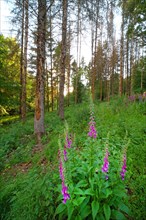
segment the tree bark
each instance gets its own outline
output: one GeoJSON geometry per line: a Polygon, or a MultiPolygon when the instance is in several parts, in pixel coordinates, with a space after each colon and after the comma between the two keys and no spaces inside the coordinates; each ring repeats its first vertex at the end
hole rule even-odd
{"type": "Polygon", "coordinates": [[[22,5],[22,16],[21,31],[21,50],[20,65],[20,83],[21,87],[20,96],[20,117],[23,121],[25,118],[25,113],[26,115],[25,106],[25,87],[24,82],[25,84],[24,69],[24,21],[25,5],[24,0],[23,0],[22,5]]]}
{"type": "Polygon", "coordinates": [[[66,59],[66,44],[67,28],[67,10],[68,2],[67,0],[63,0],[63,6],[62,4],[63,9],[62,24],[62,37],[61,54],[61,73],[60,77],[59,92],[59,115],[62,120],[64,119],[64,92],[65,76],[65,67],[66,61],[65,63],[66,59]]]}
{"type": "Polygon", "coordinates": [[[37,40],[37,66],[36,85],[36,89],[35,104],[35,108],[34,127],[34,131],[36,135],[37,139],[37,144],[41,144],[41,139],[42,133],[43,135],[45,131],[44,124],[44,94],[45,82],[44,84],[45,78],[45,51],[46,25],[46,0],[38,0],[38,21],[37,40]]]}
{"type": "Polygon", "coordinates": [[[70,78],[71,64],[70,65],[71,58],[70,54],[71,40],[71,35],[70,24],[69,26],[68,41],[68,46],[67,44],[68,48],[68,52],[67,67],[67,106],[71,105],[70,104],[70,78]]]}
{"type": "Polygon", "coordinates": [[[28,21],[29,23],[28,10],[29,0],[23,0],[22,9],[22,27],[21,44],[21,65],[20,76],[21,74],[20,81],[21,86],[20,103],[20,115],[22,120],[25,121],[26,117],[26,87],[27,69],[27,57],[28,39],[28,21]]]}
{"type": "MultiPolygon", "coordinates": [[[[120,72],[119,87],[119,95],[122,96],[123,92],[123,79],[124,65],[123,66],[124,62],[123,60],[124,56],[124,47],[123,49],[124,45],[124,12],[122,11],[122,17],[121,32],[121,36],[120,51],[120,72]]],[[[125,9],[121,9],[123,10],[125,9]]]]}
{"type": "Polygon", "coordinates": [[[126,95],[129,96],[129,40],[127,35],[126,48],[126,95]]]}
{"type": "Polygon", "coordinates": [[[130,56],[130,95],[134,94],[133,93],[133,84],[134,80],[133,77],[134,79],[133,73],[134,59],[134,55],[133,57],[134,51],[134,41],[132,36],[131,41],[130,56]]]}
{"type": "Polygon", "coordinates": [[[53,112],[54,108],[54,96],[53,81],[53,61],[52,46],[52,9],[50,6],[50,63],[51,71],[50,69],[51,75],[51,109],[53,112]]]}

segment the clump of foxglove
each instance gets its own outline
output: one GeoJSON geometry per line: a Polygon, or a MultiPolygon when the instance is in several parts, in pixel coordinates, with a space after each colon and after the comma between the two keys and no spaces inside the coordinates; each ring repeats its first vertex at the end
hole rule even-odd
{"type": "Polygon", "coordinates": [[[64,146],[64,151],[63,149],[64,157],[64,161],[67,161],[68,157],[67,159],[67,153],[66,146],[64,146]]]}
{"type": "Polygon", "coordinates": [[[62,181],[62,190],[61,190],[63,197],[63,203],[65,204],[68,199],[70,199],[70,196],[68,192],[68,188],[66,184],[65,185],[65,180],[64,169],[62,159],[61,151],[59,149],[59,154],[58,152],[59,158],[59,169],[60,177],[62,181]]]}
{"type": "Polygon", "coordinates": [[[62,189],[63,201],[64,205],[69,198],[70,200],[70,196],[68,192],[68,187],[64,184],[66,183],[62,182],[62,189]]]}
{"type": "Polygon", "coordinates": [[[124,180],[126,171],[126,153],[124,153],[123,158],[123,163],[122,168],[120,173],[122,180],[124,180]]]}
{"type": "Polygon", "coordinates": [[[64,161],[67,161],[68,157],[67,159],[67,148],[71,148],[72,146],[72,141],[71,137],[67,134],[66,135],[66,141],[64,147],[63,154],[64,152],[64,161]]]}
{"type": "Polygon", "coordinates": [[[92,110],[91,113],[89,125],[89,129],[88,136],[92,138],[96,138],[97,137],[97,133],[95,125],[96,123],[95,124],[94,114],[92,110]]]}
{"type": "Polygon", "coordinates": [[[66,146],[67,148],[71,148],[72,142],[71,137],[69,137],[68,133],[66,136],[66,146]]]}
{"type": "Polygon", "coordinates": [[[102,172],[105,173],[106,173],[106,174],[105,178],[108,179],[108,175],[107,175],[109,167],[109,163],[108,158],[109,155],[108,148],[106,148],[106,151],[104,159],[104,163],[102,167],[102,172]]]}

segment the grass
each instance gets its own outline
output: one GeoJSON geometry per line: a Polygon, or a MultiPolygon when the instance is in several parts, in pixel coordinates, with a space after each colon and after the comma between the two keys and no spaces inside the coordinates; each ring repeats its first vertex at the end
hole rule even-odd
{"type": "MultiPolygon", "coordinates": [[[[60,182],[58,170],[58,138],[63,139],[65,125],[59,118],[56,112],[49,113],[46,113],[45,119],[46,133],[42,139],[43,145],[41,148],[37,148],[33,129],[33,118],[29,117],[25,124],[18,121],[8,124],[6,124],[0,127],[0,155],[1,159],[0,166],[1,171],[0,186],[0,211],[2,220],[30,220],[40,219],[45,220],[53,218],[56,208],[59,203],[58,196],[60,196],[60,182]]],[[[97,102],[94,107],[95,114],[96,126],[98,133],[98,138],[102,141],[107,137],[107,133],[110,132],[110,145],[116,148],[121,148],[125,134],[131,140],[127,152],[127,161],[126,186],[129,199],[129,208],[131,209],[132,213],[131,219],[144,219],[145,211],[145,180],[146,130],[146,118],[146,103],[125,103],[123,99],[116,99],[118,100],[113,100],[109,103],[105,102],[101,103],[97,102]]],[[[74,146],[80,149],[83,147],[87,136],[89,118],[90,116],[88,103],[78,105],[65,108],[65,117],[69,127],[69,131],[73,134],[74,140],[74,146]]]]}

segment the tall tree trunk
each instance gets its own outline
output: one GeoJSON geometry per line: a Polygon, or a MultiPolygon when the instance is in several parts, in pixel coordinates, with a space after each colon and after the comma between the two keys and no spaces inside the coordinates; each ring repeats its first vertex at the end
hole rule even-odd
{"type": "Polygon", "coordinates": [[[134,80],[133,77],[134,79],[133,73],[134,59],[133,52],[134,54],[134,41],[132,36],[131,42],[130,55],[130,95],[134,94],[133,93],[133,84],[134,80]]]}
{"type": "Polygon", "coordinates": [[[67,82],[67,106],[71,105],[70,104],[70,58],[69,60],[67,74],[67,79],[68,77],[67,82]]]}
{"type": "MultiPolygon", "coordinates": [[[[94,52],[94,58],[92,68],[92,77],[91,82],[92,80],[92,86],[91,84],[92,88],[91,90],[92,92],[92,99],[94,102],[95,98],[95,86],[96,76],[97,70],[96,66],[97,56],[97,41],[98,33],[99,17],[99,1],[101,0],[96,0],[96,4],[95,4],[96,6],[94,10],[96,10],[96,14],[95,27],[95,33],[93,34],[94,38],[93,43],[92,41],[93,47],[92,45],[93,49],[92,49],[94,52]]],[[[94,16],[93,18],[93,23],[94,21],[94,16]]]]}
{"type": "Polygon", "coordinates": [[[25,91],[24,84],[25,80],[24,73],[24,21],[25,5],[25,0],[23,0],[22,5],[22,17],[21,32],[21,50],[20,65],[20,83],[21,87],[20,94],[20,116],[23,121],[25,118],[26,111],[25,110],[25,91]]]}
{"type": "Polygon", "coordinates": [[[28,41],[28,27],[29,17],[28,12],[29,0],[25,0],[25,35],[24,50],[24,119],[26,116],[26,98],[27,98],[26,93],[26,89],[27,81],[26,83],[27,73],[27,57],[28,41]]]}
{"type": "Polygon", "coordinates": [[[122,18],[121,31],[121,35],[120,50],[120,72],[119,87],[119,95],[122,96],[123,92],[123,77],[124,67],[123,63],[124,65],[124,59],[123,61],[124,57],[124,47],[123,49],[124,45],[124,12],[123,10],[125,9],[122,9],[122,18]]]}
{"type": "Polygon", "coordinates": [[[59,115],[62,120],[64,119],[64,92],[65,76],[65,67],[66,61],[65,63],[66,59],[66,43],[67,27],[67,12],[68,0],[63,0],[62,2],[63,6],[62,4],[63,11],[62,22],[62,37],[61,54],[61,73],[60,77],[59,92],[59,115]]]}
{"type": "Polygon", "coordinates": [[[140,84],[141,92],[143,92],[143,85],[144,71],[144,61],[143,63],[144,58],[143,51],[142,52],[142,64],[143,64],[141,68],[141,83],[140,84]]]}
{"type": "Polygon", "coordinates": [[[126,95],[129,96],[129,40],[127,35],[126,48],[126,95]]]}
{"type": "Polygon", "coordinates": [[[76,70],[75,85],[75,104],[77,104],[78,100],[78,77],[79,79],[78,73],[80,62],[80,45],[79,47],[80,41],[80,26],[81,22],[80,15],[80,9],[81,11],[80,6],[80,0],[78,0],[78,9],[77,24],[77,65],[76,70]]]}
{"type": "Polygon", "coordinates": [[[68,58],[67,67],[68,65],[67,72],[67,106],[69,106],[70,102],[70,77],[71,63],[70,65],[71,59],[70,54],[71,40],[71,31],[70,26],[69,24],[69,29],[68,44],[68,58]]]}
{"type": "Polygon", "coordinates": [[[20,106],[20,111],[21,119],[24,121],[26,118],[26,86],[27,68],[27,57],[28,39],[28,10],[29,0],[23,0],[22,9],[22,27],[21,44],[21,72],[20,70],[21,76],[21,81],[20,79],[21,89],[20,102],[21,102],[20,106]]]}
{"type": "Polygon", "coordinates": [[[50,69],[51,75],[51,109],[53,112],[54,108],[54,98],[53,83],[53,61],[52,46],[52,37],[53,39],[52,32],[52,7],[50,7],[50,63],[51,71],[50,69]]]}
{"type": "Polygon", "coordinates": [[[49,95],[49,73],[47,65],[47,62],[46,64],[46,108],[48,112],[50,111],[49,104],[50,104],[49,95]]]}
{"type": "Polygon", "coordinates": [[[46,0],[38,0],[38,20],[37,39],[37,67],[36,84],[36,88],[35,107],[34,128],[34,129],[37,139],[37,143],[40,144],[41,144],[41,139],[42,133],[43,135],[45,131],[44,124],[44,89],[45,85],[44,81],[45,77],[45,48],[46,28],[46,0]]]}
{"type": "MultiPolygon", "coordinates": [[[[94,37],[95,33],[94,26],[94,19],[93,21],[94,17],[92,13],[91,15],[91,57],[92,55],[91,60],[91,68],[90,72],[91,76],[90,75],[91,88],[91,92],[92,100],[94,100],[95,89],[94,74],[94,61],[95,57],[94,50],[94,39],[95,41],[94,37]]],[[[93,14],[94,7],[93,0],[92,3],[92,12],[93,14]]]]}
{"type": "Polygon", "coordinates": [[[113,5],[113,1],[111,0],[110,3],[110,16],[109,14],[110,22],[110,37],[109,35],[110,39],[111,48],[110,63],[110,95],[111,93],[113,97],[114,93],[114,75],[115,59],[115,46],[114,31],[114,20],[113,5]]]}

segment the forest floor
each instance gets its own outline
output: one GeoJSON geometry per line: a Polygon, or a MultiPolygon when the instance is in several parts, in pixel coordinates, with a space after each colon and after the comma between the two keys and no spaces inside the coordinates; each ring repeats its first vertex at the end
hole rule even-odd
{"type": "MultiPolygon", "coordinates": [[[[20,220],[51,219],[60,201],[58,199],[59,193],[58,189],[61,183],[58,168],[58,140],[64,138],[65,126],[67,121],[68,130],[73,136],[73,141],[77,151],[81,151],[89,130],[90,110],[89,103],[85,103],[65,108],[65,122],[60,120],[56,112],[46,113],[45,120],[45,126],[46,132],[42,139],[42,147],[37,147],[35,137],[33,130],[33,117],[29,117],[24,124],[18,120],[9,124],[0,125],[0,170],[1,174],[0,181],[0,219],[5,220],[20,220]]],[[[125,217],[127,219],[140,220],[145,219],[146,214],[145,209],[146,180],[145,169],[146,143],[146,102],[141,103],[135,102],[131,103],[122,99],[114,99],[110,103],[104,102],[97,102],[94,106],[94,111],[96,124],[96,128],[98,132],[98,139],[103,141],[109,132],[111,144],[121,148],[125,134],[130,139],[130,143],[127,149],[127,170],[125,180],[125,184],[127,189],[128,199],[128,206],[131,211],[129,216],[125,217]]]]}

